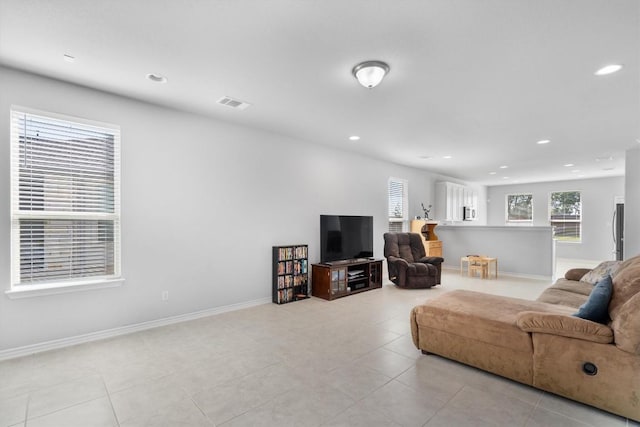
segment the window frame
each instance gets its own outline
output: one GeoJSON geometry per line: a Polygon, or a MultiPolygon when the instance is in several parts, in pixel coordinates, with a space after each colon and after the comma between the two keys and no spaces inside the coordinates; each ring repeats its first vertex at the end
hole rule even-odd
{"type": "Polygon", "coordinates": [[[397,224],[401,222],[401,228],[403,232],[405,229],[405,225],[408,220],[408,180],[391,176],[388,180],[387,193],[387,213],[388,217],[389,231],[397,231],[397,224]],[[401,201],[402,205],[401,210],[401,216],[391,216],[392,192],[392,184],[402,185],[402,190],[401,201]]]}
{"type": "Polygon", "coordinates": [[[553,191],[549,192],[547,205],[548,207],[548,217],[549,225],[552,227],[553,239],[556,242],[572,244],[581,244],[583,235],[582,226],[583,212],[583,208],[582,191],[578,190],[565,190],[561,191],[553,191]],[[579,219],[575,220],[552,220],[552,195],[559,193],[578,193],[580,201],[579,203],[580,207],[579,219]],[[554,221],[556,223],[560,222],[563,223],[578,223],[578,237],[574,239],[563,239],[556,237],[555,226],[553,225],[554,221]]]}
{"type": "Polygon", "coordinates": [[[505,219],[506,223],[514,223],[518,224],[527,223],[533,223],[534,210],[533,197],[533,193],[513,193],[505,195],[505,219]],[[513,196],[530,196],[531,215],[529,219],[510,219],[509,205],[509,198],[513,196]]]}
{"type": "MultiPolygon", "coordinates": [[[[10,268],[10,289],[4,292],[10,299],[71,292],[109,287],[120,286],[124,281],[121,274],[121,172],[120,162],[121,136],[120,127],[117,125],[14,105],[10,107],[10,214],[11,218],[10,239],[11,243],[10,268]],[[68,122],[86,132],[90,127],[113,136],[113,184],[106,189],[113,192],[113,205],[112,212],[91,212],[87,209],[76,211],[72,208],[60,209],[55,208],[38,210],[21,209],[20,204],[21,191],[19,183],[20,173],[20,161],[21,135],[15,125],[20,121],[19,115],[40,117],[45,120],[68,122]],[[79,221],[68,226],[76,226],[83,221],[92,221],[95,228],[98,221],[107,222],[108,227],[112,227],[113,231],[108,233],[108,237],[113,236],[113,274],[85,275],[61,279],[57,276],[49,280],[35,281],[21,281],[21,224],[22,220],[62,221],[69,220],[79,221]]],[[[68,203],[81,200],[86,205],[81,194],[73,192],[68,203]]],[[[78,240],[71,239],[69,245],[78,240]]],[[[46,197],[46,189],[42,194],[46,197]]]]}

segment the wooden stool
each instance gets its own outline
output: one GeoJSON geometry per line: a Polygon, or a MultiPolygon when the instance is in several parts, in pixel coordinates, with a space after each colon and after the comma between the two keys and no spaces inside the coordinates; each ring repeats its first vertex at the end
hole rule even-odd
{"type": "Polygon", "coordinates": [[[480,273],[480,277],[484,279],[488,277],[488,268],[489,262],[482,256],[468,256],[468,275],[470,276],[475,275],[475,271],[480,273]]]}

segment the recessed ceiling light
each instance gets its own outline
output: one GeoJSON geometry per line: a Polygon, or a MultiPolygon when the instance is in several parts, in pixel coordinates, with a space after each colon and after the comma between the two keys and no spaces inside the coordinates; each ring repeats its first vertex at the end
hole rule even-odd
{"type": "Polygon", "coordinates": [[[622,69],[622,65],[618,64],[613,64],[602,67],[594,73],[595,75],[600,76],[611,74],[616,72],[622,69]]]}
{"type": "Polygon", "coordinates": [[[352,135],[354,136],[351,136],[350,135],[349,140],[353,141],[357,141],[360,140],[360,137],[356,135],[352,135]]]}
{"type": "Polygon", "coordinates": [[[541,140],[537,141],[537,144],[542,145],[550,143],[551,141],[547,139],[543,140],[541,140]]]}
{"type": "Polygon", "coordinates": [[[67,54],[64,54],[63,57],[63,59],[67,62],[73,63],[75,61],[75,57],[71,55],[67,54]]]}
{"type": "Polygon", "coordinates": [[[498,167],[501,169],[505,169],[509,167],[507,165],[503,165],[498,167]]]}
{"type": "Polygon", "coordinates": [[[167,78],[161,75],[151,73],[146,75],[146,78],[150,80],[151,81],[158,83],[165,83],[168,81],[167,78]]]}
{"type": "Polygon", "coordinates": [[[568,163],[563,165],[565,166],[563,167],[571,167],[575,165],[572,163],[568,163]]]}
{"type": "Polygon", "coordinates": [[[488,173],[490,174],[488,175],[496,175],[496,172],[492,171],[488,173]]]}
{"type": "Polygon", "coordinates": [[[503,179],[508,179],[511,177],[505,176],[503,176],[503,179]]]}
{"type": "Polygon", "coordinates": [[[453,157],[450,155],[447,155],[443,156],[443,159],[450,159],[453,157]]]}

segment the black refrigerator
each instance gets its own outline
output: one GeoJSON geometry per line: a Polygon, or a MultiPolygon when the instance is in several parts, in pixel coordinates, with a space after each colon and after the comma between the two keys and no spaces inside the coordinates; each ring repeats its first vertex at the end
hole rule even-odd
{"type": "Polygon", "coordinates": [[[624,255],[623,251],[624,233],[624,203],[617,203],[613,215],[612,229],[613,235],[613,239],[615,244],[615,248],[616,260],[623,260],[624,255]]]}

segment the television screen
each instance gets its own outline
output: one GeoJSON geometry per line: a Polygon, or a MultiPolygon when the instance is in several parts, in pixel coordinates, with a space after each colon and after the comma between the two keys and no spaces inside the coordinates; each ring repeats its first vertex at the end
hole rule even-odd
{"type": "Polygon", "coordinates": [[[321,262],[325,263],[335,261],[360,258],[373,257],[373,216],[320,215],[321,245],[321,262]]]}

